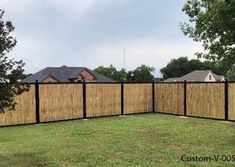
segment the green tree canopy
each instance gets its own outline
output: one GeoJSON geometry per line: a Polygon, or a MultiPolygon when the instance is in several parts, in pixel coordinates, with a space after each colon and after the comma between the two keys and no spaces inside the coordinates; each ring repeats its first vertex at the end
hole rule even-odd
{"type": "Polygon", "coordinates": [[[120,81],[135,82],[142,82],[153,81],[154,79],[153,73],[155,69],[153,67],[149,67],[145,65],[142,65],[138,67],[134,70],[132,71],[128,71],[128,73],[125,69],[121,69],[119,72],[113,65],[111,65],[108,67],[100,66],[93,70],[104,75],[116,81],[120,81]]]}
{"type": "Polygon", "coordinates": [[[119,72],[113,65],[111,65],[107,67],[101,66],[100,66],[94,69],[95,72],[100,73],[116,81],[126,81],[126,76],[127,74],[125,69],[121,69],[119,72]]]}
{"type": "Polygon", "coordinates": [[[195,41],[202,42],[205,52],[203,53],[196,53],[198,57],[203,57],[209,60],[220,61],[226,70],[230,70],[228,69],[235,65],[235,0],[187,0],[182,10],[185,14],[189,16],[189,23],[181,24],[182,31],[191,38],[195,41]]]}
{"type": "Polygon", "coordinates": [[[228,71],[226,74],[226,78],[231,81],[235,81],[235,68],[234,67],[229,70],[228,71]]]}
{"type": "Polygon", "coordinates": [[[219,63],[211,62],[208,61],[202,62],[200,60],[196,59],[188,60],[188,58],[186,57],[181,57],[177,59],[172,59],[166,66],[159,70],[163,76],[163,80],[164,79],[175,77],[180,77],[195,70],[212,70],[214,73],[222,75],[226,73],[219,63]]]}
{"type": "Polygon", "coordinates": [[[9,110],[14,109],[16,104],[13,99],[14,95],[16,95],[20,94],[25,91],[29,89],[28,88],[27,86],[22,84],[18,84],[18,81],[24,77],[23,72],[24,72],[23,68],[24,64],[23,61],[17,61],[13,59],[8,59],[6,56],[7,53],[11,51],[16,44],[16,39],[9,34],[14,31],[14,27],[10,21],[6,21],[3,19],[4,13],[4,11],[0,9],[0,112],[5,112],[8,108],[9,110]]]}
{"type": "Polygon", "coordinates": [[[152,67],[151,67],[144,65],[140,65],[142,66],[137,67],[135,70],[131,71],[128,72],[128,77],[127,77],[129,82],[150,82],[154,80],[154,77],[153,72],[156,70],[152,67]]]}

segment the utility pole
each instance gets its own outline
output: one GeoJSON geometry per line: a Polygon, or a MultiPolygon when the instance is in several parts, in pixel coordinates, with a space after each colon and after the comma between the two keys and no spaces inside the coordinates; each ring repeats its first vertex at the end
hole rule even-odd
{"type": "MultiPolygon", "coordinates": [[[[126,70],[126,51],[124,47],[123,61],[123,69],[126,70]]],[[[125,75],[125,81],[127,81],[127,75],[125,75]]]]}
{"type": "Polygon", "coordinates": [[[125,61],[126,57],[126,51],[124,47],[123,61],[123,67],[125,70],[126,64],[126,59],[125,61]]]}

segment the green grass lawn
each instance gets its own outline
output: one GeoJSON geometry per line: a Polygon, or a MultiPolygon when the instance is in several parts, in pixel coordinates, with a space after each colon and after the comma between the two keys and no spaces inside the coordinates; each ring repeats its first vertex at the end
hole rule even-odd
{"type": "Polygon", "coordinates": [[[231,162],[225,162],[221,160],[208,162],[185,162],[181,161],[181,155],[194,156],[234,155],[235,155],[235,123],[229,123],[218,121],[193,118],[180,118],[175,116],[156,114],[146,114],[142,115],[134,115],[119,117],[113,117],[71,121],[54,123],[13,127],[0,128],[0,167],[15,166],[13,167],[22,166],[26,167],[39,166],[101,166],[99,167],[119,166],[123,167],[128,166],[139,166],[141,167],[158,166],[235,166],[235,161],[231,162]]]}

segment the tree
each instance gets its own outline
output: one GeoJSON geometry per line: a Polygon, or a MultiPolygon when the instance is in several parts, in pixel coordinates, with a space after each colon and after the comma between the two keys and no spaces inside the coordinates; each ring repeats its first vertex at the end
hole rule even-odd
{"type": "Polygon", "coordinates": [[[19,82],[18,81],[24,77],[23,72],[24,72],[23,68],[24,64],[22,60],[21,61],[17,61],[13,59],[7,59],[6,54],[10,52],[15,46],[17,42],[15,38],[10,35],[14,30],[15,29],[11,22],[10,21],[6,21],[3,19],[4,13],[4,11],[0,9],[0,93],[0,112],[4,112],[7,110],[11,110],[15,109],[16,102],[14,102],[14,96],[23,93],[23,92],[28,90],[28,86],[23,84],[19,84],[19,82]]]}
{"type": "Polygon", "coordinates": [[[110,67],[99,66],[98,68],[94,69],[95,72],[100,73],[116,81],[120,81],[135,82],[143,82],[152,81],[154,80],[154,76],[151,74],[153,73],[155,69],[153,67],[149,67],[145,65],[142,65],[138,67],[133,71],[128,71],[128,73],[125,69],[121,69],[119,72],[113,65],[108,66],[110,67]]]}
{"type": "Polygon", "coordinates": [[[123,68],[119,71],[117,71],[116,75],[117,81],[123,81],[123,82],[127,81],[127,73],[125,69],[123,68]]]}
{"type": "Polygon", "coordinates": [[[160,71],[162,74],[164,79],[175,77],[180,77],[195,70],[211,70],[215,73],[220,75],[224,75],[225,73],[224,69],[223,69],[219,63],[211,62],[208,61],[202,62],[200,60],[196,59],[188,60],[188,58],[186,57],[181,57],[177,59],[172,59],[164,68],[160,69],[160,71]]]}
{"type": "Polygon", "coordinates": [[[235,68],[233,68],[229,70],[228,71],[226,74],[226,78],[230,81],[235,81],[235,68]]]}
{"type": "Polygon", "coordinates": [[[235,62],[235,0],[187,0],[182,10],[185,14],[189,16],[189,21],[191,24],[187,23],[181,24],[181,28],[184,34],[187,35],[195,41],[202,42],[205,52],[203,53],[195,53],[199,58],[202,57],[206,58],[207,60],[220,61],[223,66],[227,71],[234,66],[235,62]]]}
{"type": "Polygon", "coordinates": [[[144,65],[142,65],[138,67],[133,71],[128,72],[128,76],[127,74],[128,77],[127,77],[130,82],[149,82],[154,80],[154,75],[152,73],[156,70],[152,67],[151,67],[144,65]]]}
{"type": "Polygon", "coordinates": [[[99,67],[94,69],[95,72],[100,73],[116,81],[126,81],[126,77],[127,73],[126,73],[125,69],[121,69],[119,72],[113,65],[108,66],[110,67],[99,66],[99,67]]]}

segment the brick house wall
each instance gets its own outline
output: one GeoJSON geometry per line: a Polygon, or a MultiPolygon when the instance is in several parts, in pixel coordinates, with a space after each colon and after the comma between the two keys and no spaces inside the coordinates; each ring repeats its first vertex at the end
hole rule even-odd
{"type": "Polygon", "coordinates": [[[41,81],[41,82],[46,83],[55,83],[59,82],[59,81],[55,79],[55,78],[51,76],[47,76],[46,78],[41,81]]]}
{"type": "Polygon", "coordinates": [[[78,75],[74,81],[74,82],[83,81],[84,80],[92,82],[96,80],[96,79],[91,73],[86,70],[82,70],[84,71],[81,71],[79,75],[78,75]]]}

